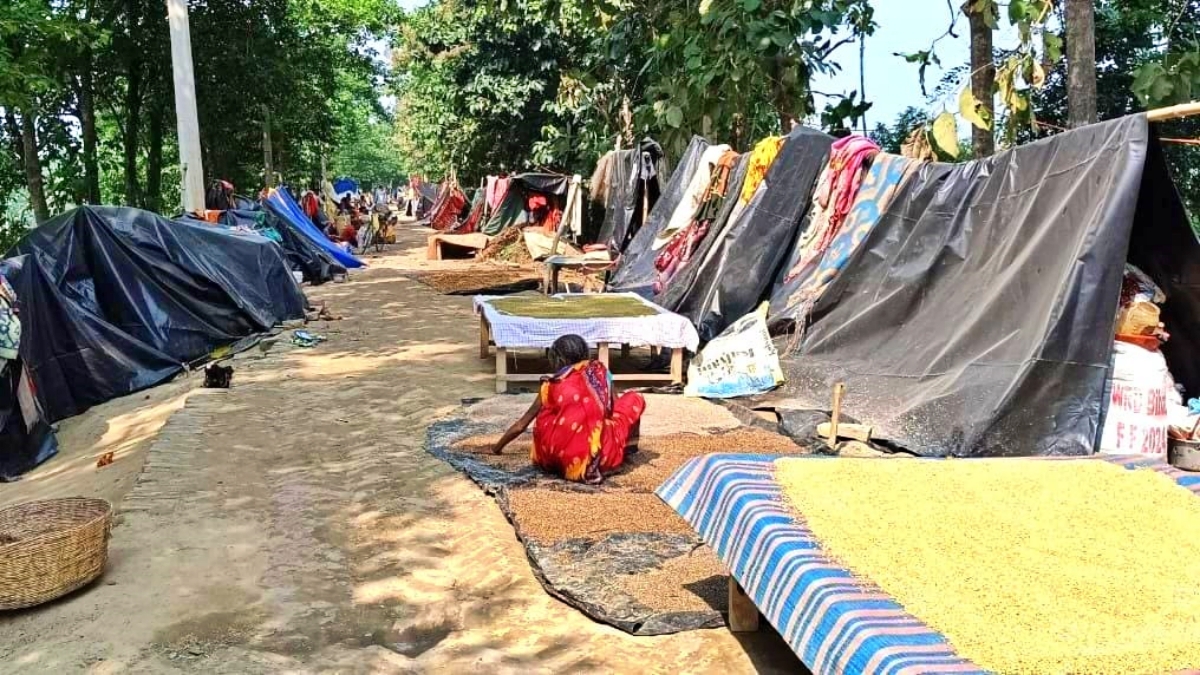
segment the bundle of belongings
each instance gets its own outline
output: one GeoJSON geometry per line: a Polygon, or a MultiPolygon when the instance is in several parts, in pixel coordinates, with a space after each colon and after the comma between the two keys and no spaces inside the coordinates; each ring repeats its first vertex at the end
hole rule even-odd
{"type": "Polygon", "coordinates": [[[1166,457],[1168,438],[1192,439],[1200,422],[1200,399],[1194,413],[1183,403],[1182,386],[1176,384],[1160,348],[1170,337],[1160,319],[1161,307],[1168,297],[1147,274],[1134,265],[1126,263],[1117,317],[1110,379],[1106,380],[1105,395],[1108,405],[1100,446],[1101,453],[1166,457]]]}

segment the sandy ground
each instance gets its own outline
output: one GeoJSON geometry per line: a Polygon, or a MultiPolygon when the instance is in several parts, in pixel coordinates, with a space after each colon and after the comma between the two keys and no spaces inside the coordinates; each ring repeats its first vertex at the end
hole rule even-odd
{"type": "Polygon", "coordinates": [[[254,350],[235,359],[234,387],[228,391],[198,389],[198,375],[100,406],[61,425],[62,454],[17,483],[0,486],[0,505],[51,496],[97,495],[118,504],[108,569],[100,581],[66,598],[32,610],[0,614],[0,672],[172,673],[675,672],[699,673],[798,672],[802,666],[773,631],[737,637],[722,629],[655,638],[636,638],[599,624],[546,595],[532,575],[522,549],[497,507],[471,483],[421,449],[426,425],[468,397],[487,397],[493,389],[488,363],[478,359],[477,333],[468,298],[441,296],[401,275],[404,270],[444,268],[464,263],[425,263],[423,235],[405,228],[395,250],[370,260],[372,267],[345,284],[330,284],[309,292],[345,319],[309,327],[330,340],[309,351],[281,342],[267,354],[254,350]],[[114,451],[115,464],[96,469],[96,457],[114,451]]]}

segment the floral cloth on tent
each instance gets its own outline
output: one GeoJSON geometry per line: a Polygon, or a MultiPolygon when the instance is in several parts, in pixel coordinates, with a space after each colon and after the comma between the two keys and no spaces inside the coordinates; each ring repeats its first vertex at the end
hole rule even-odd
{"type": "Polygon", "coordinates": [[[786,280],[790,281],[797,276],[815,260],[821,256],[841,231],[842,224],[857,194],[869,161],[879,152],[879,147],[866,137],[854,135],[840,139],[832,145],[830,158],[814,192],[811,218],[809,226],[800,239],[801,254],[797,263],[788,273],[786,280]]]}
{"type": "Polygon", "coordinates": [[[878,154],[865,174],[852,204],[841,223],[840,229],[833,237],[830,243],[818,256],[805,258],[789,272],[789,279],[800,277],[800,284],[788,299],[787,307],[812,307],[873,229],[896,195],[922,162],[890,154],[878,154]]]}
{"type": "MultiPolygon", "coordinates": [[[[17,359],[21,335],[21,327],[16,308],[17,298],[15,291],[4,276],[0,274],[0,359],[5,361],[17,359]]],[[[3,370],[2,365],[0,362],[0,370],[3,370]]]]}

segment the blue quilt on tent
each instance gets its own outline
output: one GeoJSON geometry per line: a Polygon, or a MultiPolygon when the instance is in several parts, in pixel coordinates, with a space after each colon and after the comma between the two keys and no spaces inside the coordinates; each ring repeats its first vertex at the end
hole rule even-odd
{"type": "Polygon", "coordinates": [[[278,216],[282,218],[327,252],[336,260],[348,269],[365,267],[365,263],[354,256],[346,252],[331,241],[314,226],[284,186],[272,192],[266,201],[276,211],[278,216]]]}

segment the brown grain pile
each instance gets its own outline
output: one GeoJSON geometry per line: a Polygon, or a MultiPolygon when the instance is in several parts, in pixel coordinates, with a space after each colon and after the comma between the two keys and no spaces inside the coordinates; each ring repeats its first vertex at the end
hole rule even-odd
{"type": "Polygon", "coordinates": [[[460,293],[471,291],[485,292],[487,289],[525,283],[532,283],[540,280],[533,271],[496,266],[477,266],[459,270],[421,272],[408,275],[413,279],[433,289],[441,294],[460,293]]]}
{"type": "Polygon", "coordinates": [[[489,243],[478,255],[478,260],[493,260],[521,264],[534,262],[524,241],[522,228],[516,227],[509,227],[492,239],[489,243]]]}
{"type": "Polygon", "coordinates": [[[607,534],[618,532],[639,532],[693,534],[692,528],[653,494],[621,492],[572,492],[542,488],[514,488],[509,493],[509,503],[520,535],[545,544],[573,538],[597,539],[607,534]]]}
{"type": "Polygon", "coordinates": [[[610,476],[606,482],[614,487],[633,488],[652,491],[656,489],[688,460],[708,454],[726,452],[751,452],[777,454],[801,454],[806,451],[786,437],[758,429],[745,428],[713,435],[678,434],[656,437],[643,437],[639,442],[639,451],[628,456],[620,472],[610,476]]]}
{"type": "Polygon", "coordinates": [[[671,559],[655,570],[639,574],[622,576],[616,579],[617,586],[646,606],[656,610],[685,612],[690,611],[723,610],[727,609],[727,573],[724,566],[708,547],[694,549],[690,554],[671,559]]]}
{"type": "Polygon", "coordinates": [[[492,466],[509,471],[516,471],[530,465],[531,461],[532,441],[531,435],[525,434],[512,441],[509,445],[505,447],[501,455],[492,454],[491,449],[500,438],[502,434],[486,434],[488,435],[472,436],[461,440],[451,446],[453,450],[478,455],[478,459],[492,466]]]}
{"type": "Polygon", "coordinates": [[[994,672],[1120,674],[1163,673],[1200,667],[1200,498],[1151,470],[1129,471],[1103,461],[787,459],[777,462],[776,474],[789,501],[823,543],[826,552],[895,598],[906,609],[945,635],[961,655],[994,672]]]}

